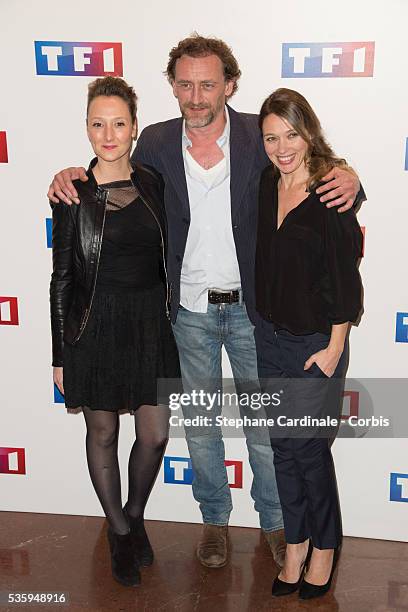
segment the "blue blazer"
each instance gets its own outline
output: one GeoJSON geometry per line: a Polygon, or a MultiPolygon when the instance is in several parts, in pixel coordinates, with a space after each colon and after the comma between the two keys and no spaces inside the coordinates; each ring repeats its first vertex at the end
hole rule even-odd
{"type": "MultiPolygon", "coordinates": [[[[258,124],[258,116],[254,114],[238,113],[229,107],[230,121],[230,154],[231,174],[230,178],[232,227],[241,278],[241,285],[248,314],[254,324],[259,320],[255,308],[255,261],[257,226],[258,190],[261,172],[270,162],[265,153],[258,124]]],[[[175,323],[180,299],[180,276],[190,222],[190,211],[182,151],[182,117],[148,126],[141,133],[132,156],[132,162],[151,166],[162,175],[165,183],[164,198],[168,228],[168,241],[167,268],[171,294],[171,319],[175,323]]]]}

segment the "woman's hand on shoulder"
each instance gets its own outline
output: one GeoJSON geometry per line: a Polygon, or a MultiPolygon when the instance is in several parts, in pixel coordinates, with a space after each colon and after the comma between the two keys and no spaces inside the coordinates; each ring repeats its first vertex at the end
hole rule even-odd
{"type": "Polygon", "coordinates": [[[328,377],[332,377],[342,354],[342,350],[338,349],[334,349],[329,346],[327,348],[319,351],[311,355],[304,365],[304,370],[309,370],[312,366],[314,362],[320,370],[328,377]]]}
{"type": "Polygon", "coordinates": [[[58,389],[62,395],[64,395],[63,378],[63,367],[53,367],[53,380],[58,389]]]}

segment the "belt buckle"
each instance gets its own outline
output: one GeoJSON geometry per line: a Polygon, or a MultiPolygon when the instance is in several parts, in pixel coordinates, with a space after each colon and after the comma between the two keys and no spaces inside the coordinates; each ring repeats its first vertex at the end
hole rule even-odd
{"type": "Polygon", "coordinates": [[[229,301],[227,302],[226,303],[230,305],[233,303],[233,294],[234,290],[230,290],[226,292],[229,296],[229,301]]]}

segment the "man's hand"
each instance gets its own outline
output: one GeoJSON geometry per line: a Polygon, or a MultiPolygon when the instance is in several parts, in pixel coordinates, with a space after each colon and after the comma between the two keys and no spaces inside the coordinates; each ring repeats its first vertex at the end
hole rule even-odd
{"type": "Polygon", "coordinates": [[[63,378],[63,367],[53,367],[53,380],[55,384],[59,390],[62,395],[64,395],[63,378]]]}
{"type": "Polygon", "coordinates": [[[329,208],[342,205],[338,212],[344,212],[352,207],[360,188],[360,183],[358,177],[351,168],[346,168],[334,167],[329,173],[322,178],[323,181],[327,181],[325,185],[320,186],[316,191],[317,194],[325,194],[320,199],[321,202],[325,202],[330,199],[336,198],[325,206],[329,208]]]}
{"type": "Polygon", "coordinates": [[[85,169],[82,167],[71,167],[61,171],[55,175],[53,180],[49,188],[47,195],[50,200],[55,203],[62,201],[70,206],[73,203],[79,204],[78,194],[72,183],[73,180],[78,179],[84,182],[88,180],[85,169]]]}

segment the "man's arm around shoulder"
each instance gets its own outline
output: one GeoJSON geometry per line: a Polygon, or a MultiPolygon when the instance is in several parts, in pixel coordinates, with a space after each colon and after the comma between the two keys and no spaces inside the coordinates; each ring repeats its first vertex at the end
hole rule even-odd
{"type": "Polygon", "coordinates": [[[79,204],[80,202],[77,191],[72,181],[78,179],[84,182],[88,180],[85,168],[81,167],[69,167],[57,173],[50,185],[47,196],[50,201],[56,204],[60,201],[70,205],[73,203],[79,204]]]}

